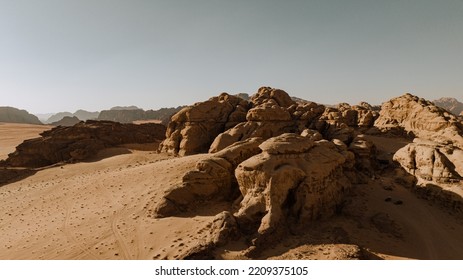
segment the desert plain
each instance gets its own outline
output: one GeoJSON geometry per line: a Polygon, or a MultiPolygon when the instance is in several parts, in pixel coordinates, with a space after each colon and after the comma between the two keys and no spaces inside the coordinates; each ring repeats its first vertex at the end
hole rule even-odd
{"type": "MultiPolygon", "coordinates": [[[[313,104],[305,105],[288,100],[286,94],[272,88],[262,88],[248,101],[239,101],[223,95],[184,109],[172,117],[164,138],[147,143],[127,143],[99,149],[94,153],[68,159],[43,166],[17,165],[18,160],[10,162],[6,169],[27,169],[29,174],[8,179],[0,185],[0,259],[228,259],[463,259],[463,219],[461,201],[463,187],[459,177],[462,173],[461,143],[461,121],[456,117],[451,119],[455,126],[420,127],[417,123],[407,123],[408,115],[431,116],[428,124],[448,112],[428,110],[424,103],[405,94],[399,102],[416,103],[413,108],[401,105],[399,117],[385,125],[385,118],[394,118],[394,102],[377,109],[368,126],[348,121],[349,113],[358,110],[357,119],[369,109],[339,109],[323,108],[318,114],[313,104]],[[327,177],[317,182],[323,170],[300,168],[300,158],[313,165],[314,149],[327,150],[339,163],[327,177]],[[226,110],[228,118],[216,134],[209,125],[210,111],[226,110]],[[300,129],[300,123],[290,129],[270,125],[295,121],[299,107],[313,114],[300,129]],[[314,200],[299,197],[309,177],[322,195],[314,200]],[[235,141],[235,132],[241,124],[268,128],[255,134],[245,132],[235,141]],[[439,152],[420,152],[417,138],[425,138],[426,148],[433,147],[439,152]],[[422,158],[413,158],[413,168],[401,163],[404,157],[415,157],[421,153],[422,158]],[[426,173],[428,158],[431,162],[432,176],[419,176],[426,173]],[[231,146],[240,155],[239,160],[229,151],[231,146]],[[330,129],[319,124],[321,120],[332,125],[330,129]],[[215,134],[203,141],[205,131],[215,134]],[[399,127],[406,132],[397,133],[391,126],[399,127]],[[270,160],[278,161],[275,167],[268,167],[270,160]],[[404,147],[414,151],[411,155],[404,152],[404,147]],[[303,204],[297,211],[292,208],[299,203],[303,204]],[[438,143],[444,138],[455,142],[438,143]],[[282,165],[290,168],[279,173],[282,165]],[[446,159],[435,163],[442,154],[446,159]],[[247,174],[254,174],[255,178],[248,179],[247,174]],[[327,202],[332,196],[335,203],[327,202]]],[[[37,137],[52,126],[43,125],[0,123],[0,160],[6,160],[23,141],[37,137]]],[[[139,120],[139,124],[153,122],[139,120]]],[[[47,137],[57,137],[58,132],[47,137]]],[[[303,195],[314,193],[313,189],[303,195]]]]}

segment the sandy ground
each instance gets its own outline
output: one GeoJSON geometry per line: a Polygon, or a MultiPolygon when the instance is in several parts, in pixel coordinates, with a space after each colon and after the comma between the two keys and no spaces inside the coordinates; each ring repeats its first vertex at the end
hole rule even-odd
{"type": "Polygon", "coordinates": [[[0,159],[6,159],[9,153],[14,152],[16,146],[23,142],[24,140],[39,137],[39,134],[44,131],[52,128],[52,126],[43,125],[23,124],[4,123],[0,123],[0,159]]]}
{"type": "MultiPolygon", "coordinates": [[[[150,215],[155,203],[169,187],[180,183],[184,173],[193,168],[204,155],[199,155],[177,158],[149,151],[156,147],[129,146],[102,151],[93,161],[53,167],[41,170],[29,177],[0,187],[0,259],[175,259],[208,238],[208,226],[216,214],[223,210],[223,206],[207,207],[192,215],[155,219],[150,215]]],[[[341,215],[325,221],[314,222],[301,234],[288,236],[278,244],[270,244],[263,252],[260,258],[293,259],[326,259],[353,258],[357,257],[356,244],[378,258],[395,259],[463,259],[463,222],[460,218],[430,202],[416,197],[411,191],[396,183],[391,173],[386,172],[377,179],[354,187],[341,215]]],[[[29,130],[17,125],[10,126],[11,134],[5,130],[8,126],[0,125],[4,130],[0,137],[0,143],[20,143],[26,135],[36,136],[42,126],[30,126],[31,131],[13,132],[18,129],[29,130]]],[[[217,258],[243,259],[246,246],[243,239],[230,243],[216,252],[217,258]]],[[[377,138],[378,144],[384,153],[390,153],[406,144],[405,140],[399,144],[387,145],[390,139],[377,138]]]]}
{"type": "Polygon", "coordinates": [[[92,162],[73,164],[43,170],[26,179],[0,188],[0,259],[161,259],[165,258],[174,259],[185,250],[201,241],[201,236],[198,232],[208,224],[214,216],[179,217],[155,219],[150,216],[150,210],[154,201],[157,201],[165,188],[180,182],[181,174],[195,165],[200,156],[176,159],[146,151],[130,151],[115,148],[104,152],[106,158],[92,162]]]}

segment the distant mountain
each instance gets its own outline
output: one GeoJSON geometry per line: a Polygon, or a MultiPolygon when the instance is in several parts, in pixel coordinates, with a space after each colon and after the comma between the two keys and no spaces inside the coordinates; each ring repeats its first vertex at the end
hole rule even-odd
{"type": "Polygon", "coordinates": [[[60,112],[53,115],[47,119],[46,123],[50,123],[57,122],[61,120],[65,117],[73,117],[73,114],[70,112],[60,112]]]}
{"type": "Polygon", "coordinates": [[[54,126],[72,126],[80,122],[81,120],[75,116],[69,117],[71,116],[65,116],[64,118],[59,121],[51,123],[50,124],[54,126]]]}
{"type": "Polygon", "coordinates": [[[78,110],[72,114],[80,120],[83,121],[97,119],[98,117],[100,112],[96,111],[97,112],[91,112],[84,110],[78,110]]]}
{"type": "Polygon", "coordinates": [[[46,122],[50,117],[54,115],[54,113],[34,113],[34,115],[38,117],[38,118],[42,123],[46,123],[46,122]]]}
{"type": "Polygon", "coordinates": [[[101,111],[98,117],[98,120],[102,120],[113,121],[123,123],[132,123],[133,121],[146,119],[145,116],[145,111],[141,109],[112,109],[108,110],[105,110],[101,111]]]}
{"type": "Polygon", "coordinates": [[[448,97],[444,97],[433,101],[434,104],[447,110],[451,112],[455,115],[463,115],[463,103],[459,102],[457,99],[448,97]]]}
{"type": "Polygon", "coordinates": [[[139,110],[142,109],[136,106],[115,106],[117,107],[113,107],[109,110],[139,110]]]}
{"type": "Polygon", "coordinates": [[[0,122],[17,123],[39,124],[42,124],[38,118],[38,117],[34,115],[29,113],[25,110],[21,110],[13,107],[0,107],[0,122]]]}
{"type": "MultiPolygon", "coordinates": [[[[162,124],[167,124],[170,120],[171,116],[186,106],[180,106],[175,108],[162,108],[158,110],[149,110],[145,111],[142,109],[116,109],[105,110],[101,111],[97,119],[100,120],[106,120],[118,122],[123,123],[129,123],[140,120],[148,120],[152,119],[161,120],[162,124]]],[[[126,108],[130,108],[135,106],[125,107],[126,108]]],[[[113,107],[116,108],[122,108],[120,107],[113,107]]]]}
{"type": "Polygon", "coordinates": [[[80,120],[84,121],[98,118],[99,112],[91,112],[84,110],[78,110],[74,113],[68,112],[60,112],[53,115],[46,120],[46,123],[52,123],[57,122],[61,120],[65,117],[76,117],[80,120]]]}

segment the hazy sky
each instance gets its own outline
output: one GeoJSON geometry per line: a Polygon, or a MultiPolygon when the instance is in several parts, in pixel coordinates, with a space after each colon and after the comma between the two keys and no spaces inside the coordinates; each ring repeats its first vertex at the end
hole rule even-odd
{"type": "Polygon", "coordinates": [[[8,105],[39,113],[63,111],[74,111],[78,109],[99,110],[118,105],[134,105],[147,109],[188,104],[207,99],[222,92],[234,93],[245,92],[252,94],[262,85],[284,89],[291,95],[322,103],[348,102],[354,104],[364,100],[375,105],[408,91],[427,99],[449,96],[463,100],[463,0],[308,0],[304,1],[242,0],[42,0],[0,0],[0,105],[8,105]]]}

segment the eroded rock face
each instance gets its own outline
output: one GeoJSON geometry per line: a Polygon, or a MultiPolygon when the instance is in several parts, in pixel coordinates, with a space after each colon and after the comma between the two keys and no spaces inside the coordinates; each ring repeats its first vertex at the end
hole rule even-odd
{"type": "Polygon", "coordinates": [[[70,127],[57,127],[41,133],[41,137],[25,141],[17,147],[15,152],[10,154],[8,158],[3,164],[12,167],[42,167],[61,162],[85,160],[93,156],[102,149],[130,143],[148,143],[160,141],[164,138],[165,128],[163,125],[155,124],[145,124],[141,125],[127,124],[123,124],[107,121],[89,121],[82,122],[70,127]]]}
{"type": "Polygon", "coordinates": [[[172,117],[167,129],[166,136],[166,140],[160,145],[160,150],[168,153],[182,155],[187,155],[208,152],[210,145],[218,134],[235,125],[246,120],[246,115],[249,105],[247,101],[241,98],[224,93],[219,96],[183,109],[177,113],[172,117]]]}
{"type": "Polygon", "coordinates": [[[418,139],[415,139],[413,143],[411,143],[397,151],[394,155],[393,159],[399,163],[407,172],[416,177],[428,181],[432,181],[440,183],[456,182],[462,179],[463,173],[463,151],[460,149],[451,145],[443,145],[436,142],[418,139]]]}
{"type": "Polygon", "coordinates": [[[408,93],[404,95],[393,99],[383,104],[380,112],[380,116],[375,122],[375,126],[384,131],[399,127],[419,138],[430,140],[444,144],[451,143],[458,147],[463,148],[463,124],[454,115],[428,101],[408,93]]]}
{"type": "Polygon", "coordinates": [[[164,194],[163,199],[154,207],[154,216],[161,217],[171,216],[190,209],[196,207],[195,202],[214,199],[217,200],[229,199],[233,194],[233,185],[236,189],[236,181],[233,174],[235,169],[239,163],[261,152],[259,146],[263,140],[259,138],[252,138],[236,143],[219,152],[206,157],[198,162],[195,169],[187,172],[183,177],[181,185],[173,187],[164,194]]]}
{"type": "Polygon", "coordinates": [[[294,101],[285,91],[268,87],[262,87],[250,98],[249,102],[235,96],[224,94],[204,102],[199,103],[184,109],[173,117],[167,131],[167,139],[163,142],[161,150],[167,152],[180,155],[187,155],[204,152],[216,153],[236,142],[255,137],[266,139],[286,133],[295,133],[299,134],[306,129],[314,129],[320,132],[327,140],[340,139],[348,144],[353,138],[354,127],[370,127],[378,115],[369,104],[354,106],[344,104],[337,109],[329,108],[312,102],[294,101]]]}
{"type": "MultiPolygon", "coordinates": [[[[315,142],[309,138],[293,134],[283,134],[263,142],[259,147],[264,151],[248,159],[240,164],[234,172],[244,199],[236,216],[240,224],[248,224],[259,223],[258,233],[263,234],[270,233],[278,227],[286,217],[293,217],[302,223],[324,216],[332,215],[335,211],[337,206],[342,200],[344,192],[350,187],[350,183],[343,171],[343,166],[348,160],[346,156],[342,154],[334,143],[324,140],[315,142]]],[[[345,154],[352,154],[345,150],[344,150],[345,154]]]]}

